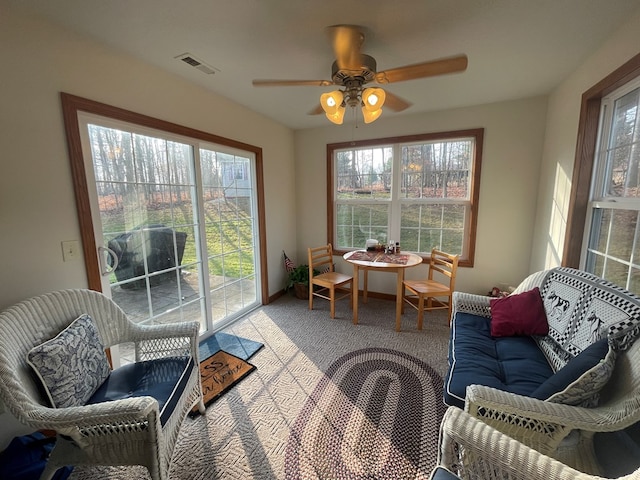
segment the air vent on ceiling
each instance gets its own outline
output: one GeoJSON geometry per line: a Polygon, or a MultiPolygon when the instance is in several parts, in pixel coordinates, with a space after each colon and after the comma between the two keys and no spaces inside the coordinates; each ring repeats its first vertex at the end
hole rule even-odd
{"type": "Polygon", "coordinates": [[[213,74],[220,70],[206,64],[201,60],[189,53],[184,53],[174,58],[182,61],[191,66],[207,74],[213,74]]]}

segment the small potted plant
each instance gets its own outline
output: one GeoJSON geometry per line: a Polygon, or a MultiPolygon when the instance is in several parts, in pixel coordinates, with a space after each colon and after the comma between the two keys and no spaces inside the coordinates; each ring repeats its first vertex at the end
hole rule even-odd
{"type": "MultiPolygon", "coordinates": [[[[296,267],[289,272],[285,289],[287,291],[293,287],[296,297],[302,299],[309,299],[309,267],[307,264],[303,264],[296,267]]],[[[314,270],[314,274],[318,274],[319,272],[314,270]]]]}

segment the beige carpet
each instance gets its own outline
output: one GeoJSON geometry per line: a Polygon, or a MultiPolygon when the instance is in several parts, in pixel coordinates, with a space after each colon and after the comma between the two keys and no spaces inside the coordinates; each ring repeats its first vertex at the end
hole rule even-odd
{"type": "MultiPolygon", "coordinates": [[[[447,364],[448,326],[445,312],[426,313],[423,331],[416,330],[416,311],[408,307],[403,317],[403,332],[395,332],[395,302],[373,299],[359,309],[359,325],[352,325],[350,309],[344,300],[338,303],[335,319],[329,318],[329,302],[318,300],[313,311],[308,310],[307,302],[288,295],[270,305],[258,309],[224,331],[264,343],[265,347],[249,360],[258,369],[208,407],[206,416],[187,418],[182,428],[174,454],[169,480],[214,479],[285,479],[285,454],[291,430],[308,399],[330,366],[339,358],[355,350],[377,348],[395,350],[416,357],[444,377],[447,364]]],[[[134,467],[98,468],[76,468],[71,478],[75,480],[102,479],[135,480],[150,478],[145,468],[134,467]]]]}

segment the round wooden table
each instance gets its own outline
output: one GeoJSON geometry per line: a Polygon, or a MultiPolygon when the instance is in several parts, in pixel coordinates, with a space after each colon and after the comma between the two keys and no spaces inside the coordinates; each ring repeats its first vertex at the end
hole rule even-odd
{"type": "Polygon", "coordinates": [[[401,320],[403,296],[403,288],[404,272],[406,268],[413,267],[422,263],[422,257],[413,253],[387,254],[383,252],[358,250],[345,253],[343,256],[344,260],[353,265],[354,292],[353,299],[353,323],[358,324],[358,296],[359,273],[361,269],[364,273],[363,278],[363,302],[367,303],[368,270],[390,272],[395,272],[397,276],[396,295],[396,331],[401,331],[401,320]]]}

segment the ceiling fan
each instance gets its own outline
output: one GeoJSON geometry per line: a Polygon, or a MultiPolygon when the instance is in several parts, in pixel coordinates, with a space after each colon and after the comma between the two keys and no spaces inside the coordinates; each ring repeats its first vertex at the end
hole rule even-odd
{"type": "Polygon", "coordinates": [[[360,52],[365,39],[364,28],[353,25],[336,25],[326,28],[336,57],[332,65],[331,80],[279,80],[257,79],[252,82],[255,87],[292,86],[326,86],[337,85],[345,89],[321,94],[320,105],[308,114],[320,114],[324,112],[329,120],[337,124],[342,124],[346,107],[361,106],[365,123],[371,123],[381,115],[383,104],[395,111],[401,111],[411,106],[409,102],[381,88],[363,87],[369,83],[386,84],[465,71],[468,63],[466,55],[462,55],[404,66],[377,72],[376,59],[360,52]]]}

